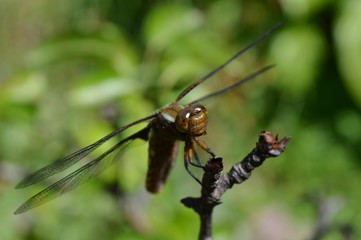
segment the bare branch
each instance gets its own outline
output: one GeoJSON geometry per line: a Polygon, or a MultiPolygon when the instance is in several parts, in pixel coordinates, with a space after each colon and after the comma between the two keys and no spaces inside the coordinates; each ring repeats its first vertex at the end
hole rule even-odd
{"type": "Polygon", "coordinates": [[[212,218],[213,208],[221,203],[220,199],[223,194],[235,184],[239,184],[245,181],[251,176],[251,172],[257,167],[261,166],[264,161],[268,158],[280,156],[291,139],[289,136],[278,141],[278,136],[273,136],[271,132],[267,131],[264,131],[260,133],[258,141],[255,148],[240,162],[233,165],[229,172],[221,174],[223,167],[222,158],[216,157],[209,159],[205,166],[202,181],[201,197],[196,198],[192,197],[188,197],[181,200],[184,205],[196,211],[200,217],[201,223],[199,235],[199,239],[205,239],[209,240],[212,239],[212,218]]]}

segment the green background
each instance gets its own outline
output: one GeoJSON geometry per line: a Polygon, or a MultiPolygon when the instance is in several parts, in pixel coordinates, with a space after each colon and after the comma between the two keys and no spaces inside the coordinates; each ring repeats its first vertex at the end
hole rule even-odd
{"type": "MultiPolygon", "coordinates": [[[[360,0],[329,1],[325,0],[239,1],[165,1],[67,0],[57,1],[35,0],[0,0],[0,239],[196,239],[199,221],[195,213],[181,204],[180,199],[189,196],[198,196],[200,187],[184,170],[181,150],[176,165],[163,191],[157,195],[150,195],[143,189],[147,167],[147,144],[140,141],[129,146],[111,168],[80,188],[38,208],[21,215],[12,215],[16,208],[33,194],[58,178],[53,178],[28,190],[14,190],[14,186],[28,173],[95,141],[118,127],[150,114],[175,99],[182,89],[219,65],[280,20],[286,20],[285,25],[274,34],[235,61],[224,70],[189,94],[181,103],[186,103],[233,82],[249,73],[269,64],[276,64],[276,68],[230,92],[203,102],[209,111],[208,134],[202,138],[216,153],[224,158],[225,170],[244,157],[253,147],[261,130],[269,130],[282,136],[292,136],[292,140],[284,154],[279,158],[267,160],[244,184],[235,187],[222,196],[223,204],[217,207],[214,214],[214,239],[311,239],[319,222],[326,223],[329,229],[322,239],[344,239],[342,232],[351,232],[356,239],[360,237],[361,217],[360,213],[361,147],[361,13],[360,0]]],[[[142,124],[120,135],[124,137],[146,125],[142,124]]]]}

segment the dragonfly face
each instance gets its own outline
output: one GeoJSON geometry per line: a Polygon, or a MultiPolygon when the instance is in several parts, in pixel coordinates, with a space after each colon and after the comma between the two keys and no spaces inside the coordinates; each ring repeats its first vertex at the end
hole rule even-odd
{"type": "Polygon", "coordinates": [[[186,107],[179,112],[178,113],[175,120],[175,124],[178,131],[187,135],[196,137],[199,136],[206,134],[207,125],[208,121],[208,113],[207,109],[203,106],[199,104],[190,104],[190,105],[186,107]]]}
{"type": "Polygon", "coordinates": [[[184,106],[181,105],[176,102],[173,102],[168,106],[161,109],[159,111],[163,118],[170,123],[174,123],[177,130],[182,135],[193,136],[195,137],[203,135],[207,132],[206,131],[208,120],[208,112],[206,108],[202,105],[198,104],[191,104],[184,106]]]}
{"type": "Polygon", "coordinates": [[[24,178],[15,188],[23,188],[37,183],[68,168],[83,159],[104,143],[113,138],[125,130],[139,123],[143,122],[150,121],[148,125],[140,131],[119,141],[112,147],[91,161],[43,190],[28,200],[15,211],[15,215],[21,213],[45,203],[77,187],[89,179],[97,175],[118,158],[118,155],[126,145],[136,139],[141,139],[149,141],[149,151],[148,155],[149,161],[146,184],[147,190],[152,193],[160,191],[165,183],[176,158],[178,150],[178,141],[184,141],[184,161],[185,167],[189,174],[196,180],[200,182],[189,169],[189,165],[202,168],[203,167],[196,151],[196,145],[213,157],[215,156],[208,146],[197,138],[206,133],[208,120],[208,113],[206,108],[198,103],[203,100],[220,94],[236,87],[243,83],[272,68],[272,66],[268,66],[258,70],[234,83],[192,102],[185,106],[178,104],[181,99],[200,84],[207,80],[243,53],[271,34],[276,29],[284,23],[280,22],[259,37],[224,63],[197,81],[193,83],[177,96],[176,101],[148,116],[121,127],[90,145],[81,149],[42,168],[30,175],[24,178]]]}

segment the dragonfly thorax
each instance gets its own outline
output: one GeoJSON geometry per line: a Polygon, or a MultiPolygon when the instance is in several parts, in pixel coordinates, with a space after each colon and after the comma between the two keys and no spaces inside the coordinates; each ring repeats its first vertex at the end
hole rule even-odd
{"type": "Polygon", "coordinates": [[[208,121],[208,114],[207,109],[203,106],[199,104],[190,104],[178,112],[175,119],[175,123],[176,127],[179,132],[184,133],[191,136],[200,136],[206,134],[207,125],[208,121]]]}

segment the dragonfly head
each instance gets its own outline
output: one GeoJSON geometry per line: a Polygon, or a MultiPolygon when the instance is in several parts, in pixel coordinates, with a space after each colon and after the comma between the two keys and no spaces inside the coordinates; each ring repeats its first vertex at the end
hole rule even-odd
{"type": "Polygon", "coordinates": [[[189,135],[195,137],[200,136],[206,134],[207,125],[208,121],[208,114],[207,109],[203,106],[199,104],[190,104],[178,112],[176,117],[175,119],[175,123],[177,130],[181,132],[189,135]]]}

